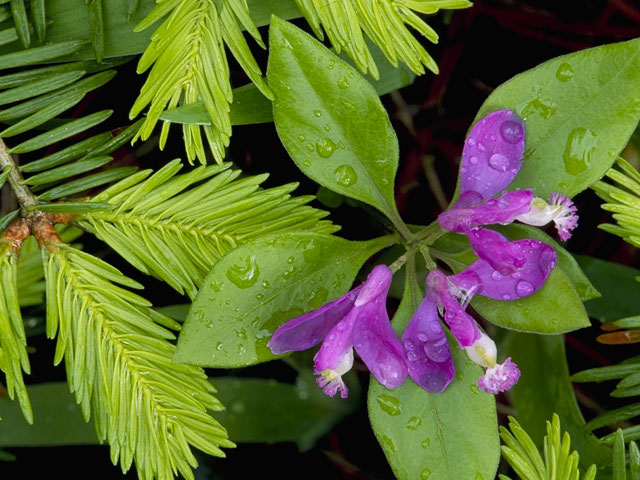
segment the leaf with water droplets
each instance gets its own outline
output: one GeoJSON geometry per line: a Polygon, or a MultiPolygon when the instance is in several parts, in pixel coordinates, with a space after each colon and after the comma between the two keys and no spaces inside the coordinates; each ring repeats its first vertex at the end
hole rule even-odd
{"type": "MultiPolygon", "coordinates": [[[[499,441],[494,397],[471,387],[482,373],[482,369],[473,363],[469,364],[465,353],[453,344],[452,352],[458,373],[456,378],[443,393],[432,394],[424,390],[409,379],[399,388],[389,391],[372,378],[368,395],[369,418],[375,434],[398,480],[450,480],[473,479],[479,472],[485,479],[494,478],[499,460],[499,441]]],[[[408,287],[393,321],[395,330],[402,331],[420,301],[420,287],[414,284],[413,288],[408,287]]]]}
{"type": "Polygon", "coordinates": [[[537,196],[546,197],[554,190],[572,197],[602,177],[628,141],[640,118],[640,38],[631,41],[610,44],[561,56],[548,61],[507,81],[493,92],[479,110],[476,121],[495,110],[510,108],[523,117],[526,125],[526,147],[520,172],[509,188],[532,188],[537,196]]]}
{"type": "Polygon", "coordinates": [[[214,265],[192,305],[179,338],[175,359],[179,362],[219,368],[239,367],[262,362],[276,358],[266,346],[274,330],[290,318],[318,308],[349,290],[358,271],[369,257],[390,243],[389,237],[363,242],[348,241],[331,235],[304,232],[280,234],[262,238],[257,241],[240,246],[231,251],[214,265]]]}
{"type": "Polygon", "coordinates": [[[391,218],[398,218],[394,200],[394,180],[398,162],[398,142],[387,115],[374,89],[357,71],[310,36],[290,23],[274,18],[270,31],[270,55],[267,75],[275,96],[274,109],[274,121],[281,140],[297,166],[309,177],[331,190],[374,206],[391,218]],[[289,44],[295,44],[296,48],[288,48],[289,44]]]}

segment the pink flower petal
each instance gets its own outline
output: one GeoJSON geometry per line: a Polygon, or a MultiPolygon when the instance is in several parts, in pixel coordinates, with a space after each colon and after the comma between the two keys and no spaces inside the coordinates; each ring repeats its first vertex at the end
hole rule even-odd
{"type": "Polygon", "coordinates": [[[419,385],[426,390],[435,393],[443,392],[455,375],[455,369],[450,353],[448,341],[439,320],[435,295],[432,290],[428,290],[427,295],[413,315],[402,336],[402,342],[407,363],[409,376],[419,385]]]}
{"type": "Polygon", "coordinates": [[[465,142],[460,171],[460,192],[474,191],[479,193],[484,198],[489,198],[506,188],[514,179],[522,165],[522,157],[525,145],[525,128],[524,123],[519,116],[510,110],[500,110],[492,113],[483,118],[473,126],[465,142]]]}

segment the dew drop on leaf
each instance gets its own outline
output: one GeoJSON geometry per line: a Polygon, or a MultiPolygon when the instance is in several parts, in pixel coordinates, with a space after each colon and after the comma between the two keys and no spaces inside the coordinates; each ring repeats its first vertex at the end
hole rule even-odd
{"type": "Polygon", "coordinates": [[[560,65],[557,70],[555,75],[557,79],[563,82],[568,82],[573,77],[574,73],[572,66],[568,63],[565,62],[560,65]]]}
{"type": "Polygon", "coordinates": [[[316,151],[318,155],[324,158],[329,158],[334,152],[338,148],[339,148],[337,144],[330,139],[326,138],[316,142],[316,151]]]}
{"type": "Polygon", "coordinates": [[[406,428],[412,430],[417,430],[417,429],[422,423],[421,417],[417,417],[415,416],[410,418],[409,422],[407,423],[406,428]]]}
{"type": "Polygon", "coordinates": [[[425,449],[429,447],[430,443],[430,438],[427,438],[421,442],[421,447],[425,449]]]}
{"type": "Polygon", "coordinates": [[[568,137],[564,152],[562,157],[564,162],[565,170],[568,174],[575,175],[587,170],[591,162],[593,154],[597,144],[597,135],[592,131],[585,128],[579,127],[572,130],[568,137]]]}
{"type": "Polygon", "coordinates": [[[245,258],[243,264],[238,265],[234,265],[227,270],[226,274],[227,278],[239,288],[244,289],[251,287],[256,283],[259,275],[259,267],[256,261],[256,257],[252,255],[245,258]]]}
{"type": "Polygon", "coordinates": [[[427,480],[430,476],[432,471],[426,468],[422,470],[420,474],[420,480],[427,480]]]}
{"type": "Polygon", "coordinates": [[[380,407],[383,411],[391,416],[396,416],[402,413],[400,402],[397,398],[386,394],[382,394],[377,397],[377,401],[380,407]]]}
{"type": "Polygon", "coordinates": [[[392,453],[396,453],[396,447],[392,439],[385,435],[383,435],[382,440],[385,445],[392,453]]]}
{"type": "Polygon", "coordinates": [[[357,182],[357,175],[355,171],[351,166],[347,165],[340,165],[335,171],[335,180],[338,185],[345,186],[351,186],[357,182]]]}

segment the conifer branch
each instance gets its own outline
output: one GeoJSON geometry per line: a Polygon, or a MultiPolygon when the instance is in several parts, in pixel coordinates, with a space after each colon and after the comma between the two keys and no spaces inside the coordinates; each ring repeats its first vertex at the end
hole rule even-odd
{"type": "Polygon", "coordinates": [[[179,160],[174,160],[147,179],[143,180],[150,172],[143,172],[122,181],[91,200],[95,202],[106,202],[113,205],[114,209],[78,215],[75,222],[78,226],[95,234],[118,252],[135,267],[166,282],[178,291],[194,298],[205,277],[219,258],[238,245],[263,235],[278,231],[307,230],[332,234],[338,227],[323,219],[328,213],[305,205],[313,198],[308,196],[291,198],[290,194],[297,185],[292,184],[270,189],[259,188],[266,176],[238,178],[241,172],[228,169],[230,165],[200,167],[186,174],[176,175],[182,166],[179,160]]]}
{"type": "Polygon", "coordinates": [[[110,442],[112,462],[120,462],[123,471],[127,471],[135,460],[140,479],[172,480],[178,474],[189,480],[194,478],[192,470],[197,464],[189,446],[193,446],[211,455],[224,456],[221,447],[233,447],[223,427],[206,412],[224,408],[213,395],[215,391],[201,368],[171,363],[175,347],[170,341],[176,337],[166,328],[179,329],[180,324],[151,309],[148,301],[115,284],[133,288],[142,288],[138,283],[126,277],[109,264],[62,243],[48,243],[42,249],[47,288],[47,336],[52,339],[57,335],[55,364],[64,358],[69,384],[86,420],[93,414],[98,438],[110,442]]]}

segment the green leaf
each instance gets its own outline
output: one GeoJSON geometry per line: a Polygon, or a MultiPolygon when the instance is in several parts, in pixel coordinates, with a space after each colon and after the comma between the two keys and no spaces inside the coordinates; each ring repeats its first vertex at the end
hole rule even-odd
{"type": "Polygon", "coordinates": [[[349,399],[332,398],[325,395],[317,386],[311,372],[299,375],[294,385],[264,379],[229,377],[216,377],[211,380],[218,391],[217,396],[226,407],[224,411],[215,413],[214,417],[224,425],[234,442],[270,443],[283,442],[296,442],[301,450],[307,450],[313,446],[319,438],[329,432],[340,419],[354,411],[358,403],[357,388],[350,388],[349,399]]]}
{"type": "Polygon", "coordinates": [[[640,113],[640,38],[626,42],[615,43],[558,57],[516,76],[496,89],[483,104],[478,113],[476,121],[493,111],[504,108],[512,108],[526,121],[526,144],[523,167],[509,189],[532,188],[538,196],[547,197],[553,190],[574,196],[602,177],[625,145],[636,127],[640,113]]]}
{"type": "Polygon", "coordinates": [[[347,291],[363,263],[373,254],[388,245],[391,237],[384,237],[366,242],[353,242],[324,234],[300,232],[269,236],[233,249],[215,264],[194,301],[181,333],[175,358],[176,362],[223,368],[251,365],[276,358],[266,346],[273,331],[285,321],[319,307],[347,291]]]}
{"type": "MultiPolygon", "coordinates": [[[[540,449],[545,433],[544,422],[556,412],[559,417],[563,428],[569,433],[573,447],[579,452],[581,470],[586,471],[590,464],[595,463],[600,468],[604,468],[611,464],[611,453],[609,449],[600,444],[596,438],[584,429],[585,422],[578,406],[569,377],[565,353],[563,336],[546,336],[509,332],[505,344],[506,354],[511,357],[521,370],[521,377],[512,390],[514,403],[519,421],[540,449]]],[[[600,471],[597,478],[601,480],[608,478],[600,471]]]]}
{"type": "Polygon", "coordinates": [[[398,143],[386,112],[372,86],[351,67],[312,37],[291,24],[274,16],[270,29],[270,51],[267,76],[275,96],[273,107],[275,125],[281,140],[291,157],[303,173],[329,189],[376,207],[391,219],[398,218],[393,196],[394,181],[398,159],[398,143]]]}
{"type": "MultiPolygon", "coordinates": [[[[73,40],[71,41],[64,41],[57,43],[48,44],[44,46],[16,52],[0,55],[0,69],[5,69],[19,67],[39,63],[43,63],[49,60],[67,55],[76,51],[87,42],[79,40],[73,40]]],[[[57,4],[62,2],[53,2],[57,4]]]]}
{"type": "Polygon", "coordinates": [[[80,409],[69,392],[67,384],[63,382],[57,383],[46,383],[29,386],[27,390],[32,403],[35,419],[34,425],[28,425],[21,416],[18,404],[0,397],[0,415],[2,419],[0,431],[0,446],[21,447],[98,444],[98,439],[93,426],[83,420],[80,409]]]}
{"type": "Polygon", "coordinates": [[[590,326],[590,321],[580,298],[567,274],[561,269],[556,267],[552,271],[542,288],[534,294],[516,301],[499,301],[480,296],[475,296],[471,303],[480,315],[492,323],[511,330],[549,334],[563,333],[590,326]]]}
{"type": "Polygon", "coordinates": [[[640,311],[640,284],[636,279],[640,274],[640,270],[623,265],[587,256],[576,256],[578,262],[585,273],[602,294],[601,298],[588,301],[585,305],[590,316],[596,318],[602,322],[609,322],[622,318],[637,315],[640,311]]]}
{"type": "MultiPolygon", "coordinates": [[[[494,479],[499,459],[499,444],[494,396],[480,391],[476,385],[477,378],[482,374],[482,369],[468,360],[467,355],[453,344],[451,348],[457,372],[457,376],[444,392],[439,394],[430,394],[408,378],[400,388],[388,390],[372,378],[368,396],[369,417],[375,434],[398,480],[432,479],[445,480],[478,479],[494,479]]],[[[420,302],[416,287],[408,287],[393,321],[396,327],[400,324],[406,324],[420,302]]]]}

